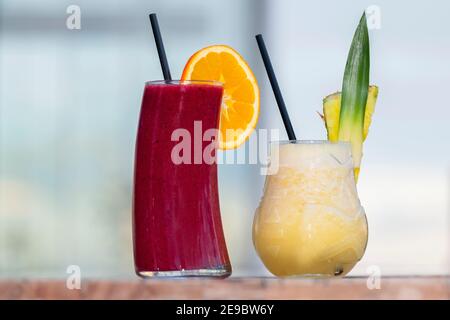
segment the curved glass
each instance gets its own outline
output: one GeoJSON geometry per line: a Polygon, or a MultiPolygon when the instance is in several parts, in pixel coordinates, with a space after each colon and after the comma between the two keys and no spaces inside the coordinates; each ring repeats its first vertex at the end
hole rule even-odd
{"type": "Polygon", "coordinates": [[[326,141],[284,141],[271,144],[271,154],[269,174],[266,178],[263,197],[255,214],[253,229],[253,240],[256,251],[269,271],[278,276],[301,276],[322,277],[345,276],[363,256],[366,247],[368,235],[366,216],[358,197],[354,177],[350,143],[333,143],[326,141]]]}
{"type": "Polygon", "coordinates": [[[146,81],[144,86],[157,85],[155,86],[162,85],[208,85],[223,86],[223,83],[218,81],[212,80],[154,80],[150,81],[146,81]]]}
{"type": "Polygon", "coordinates": [[[217,177],[217,166],[215,161],[204,161],[203,154],[207,147],[215,158],[215,148],[210,148],[210,142],[202,140],[204,131],[218,128],[219,116],[223,92],[223,88],[220,83],[208,81],[154,81],[146,83],[142,103],[136,142],[133,205],[133,226],[135,267],[137,274],[144,277],[203,276],[224,277],[230,275],[231,269],[223,232],[220,213],[217,177]]]}

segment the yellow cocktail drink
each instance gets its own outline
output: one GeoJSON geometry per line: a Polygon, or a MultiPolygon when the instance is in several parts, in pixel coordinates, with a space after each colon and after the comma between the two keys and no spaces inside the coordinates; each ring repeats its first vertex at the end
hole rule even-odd
{"type": "Polygon", "coordinates": [[[358,197],[354,177],[350,143],[332,143],[325,141],[295,141],[272,144],[270,169],[266,180],[263,197],[255,215],[253,230],[253,241],[257,252],[268,270],[278,276],[342,276],[348,273],[363,255],[366,247],[368,234],[366,217],[358,197]]]}

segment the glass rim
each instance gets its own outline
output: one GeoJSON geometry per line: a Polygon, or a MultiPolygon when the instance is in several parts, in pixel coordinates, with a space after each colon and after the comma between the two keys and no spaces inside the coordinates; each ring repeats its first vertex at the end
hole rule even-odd
{"type": "Polygon", "coordinates": [[[207,84],[212,85],[219,86],[223,87],[224,84],[222,82],[214,80],[189,80],[175,79],[173,80],[157,80],[145,81],[145,86],[158,85],[186,85],[203,84],[207,84]]]}
{"type": "Polygon", "coordinates": [[[345,141],[338,141],[320,140],[308,139],[306,140],[286,140],[272,141],[269,143],[274,144],[278,144],[282,145],[289,144],[310,145],[322,145],[326,144],[333,145],[349,145],[352,143],[345,141]]]}

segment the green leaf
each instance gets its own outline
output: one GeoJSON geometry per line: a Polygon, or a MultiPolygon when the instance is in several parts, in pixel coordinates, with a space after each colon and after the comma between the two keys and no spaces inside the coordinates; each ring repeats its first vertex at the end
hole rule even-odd
{"type": "Polygon", "coordinates": [[[344,76],[342,90],[342,98],[340,116],[340,128],[339,137],[348,142],[351,138],[350,133],[354,130],[353,126],[358,126],[361,130],[361,136],[363,131],[364,115],[368,92],[369,82],[370,57],[369,48],[369,39],[366,18],[364,13],[361,18],[358,26],[355,32],[347,60],[344,76]]]}
{"type": "Polygon", "coordinates": [[[370,57],[369,46],[369,39],[366,18],[364,13],[355,32],[347,60],[344,74],[342,90],[342,98],[340,114],[339,133],[339,141],[350,141],[352,144],[352,150],[355,167],[359,167],[360,162],[362,155],[362,148],[365,108],[368,94],[369,82],[370,57]]]}

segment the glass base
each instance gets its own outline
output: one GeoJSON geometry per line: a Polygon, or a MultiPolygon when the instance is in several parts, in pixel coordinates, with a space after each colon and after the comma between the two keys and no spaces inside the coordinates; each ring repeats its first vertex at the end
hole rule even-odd
{"type": "Polygon", "coordinates": [[[333,274],[335,275],[329,274],[301,274],[297,275],[281,276],[280,275],[281,278],[296,279],[327,279],[338,278],[342,278],[346,275],[342,274],[333,274]]]}
{"type": "Polygon", "coordinates": [[[183,270],[163,271],[136,271],[137,275],[144,278],[174,278],[195,277],[206,277],[221,278],[225,278],[231,275],[231,267],[222,267],[224,268],[204,269],[183,270]]]}

